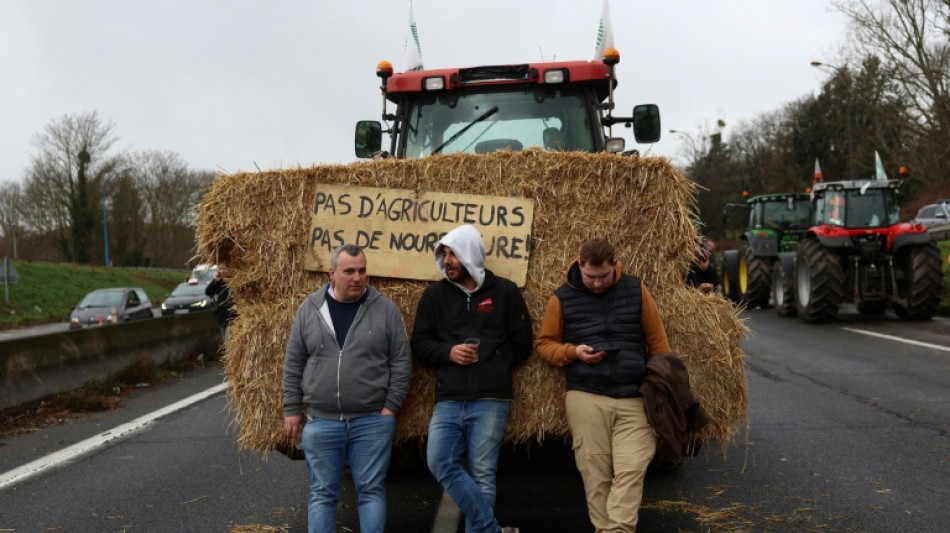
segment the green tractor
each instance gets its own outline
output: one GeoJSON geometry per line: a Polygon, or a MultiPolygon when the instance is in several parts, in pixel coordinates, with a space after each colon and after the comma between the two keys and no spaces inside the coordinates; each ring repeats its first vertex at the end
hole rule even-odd
{"type": "Polygon", "coordinates": [[[810,226],[813,211],[809,195],[805,193],[775,193],[755,196],[743,204],[728,204],[723,207],[723,220],[728,223],[733,211],[741,211],[743,216],[748,216],[748,223],[741,236],[738,250],[728,250],[723,253],[722,289],[725,296],[750,308],[769,306],[772,290],[773,264],[778,258],[780,252],[794,252],[801,238],[810,226]]]}

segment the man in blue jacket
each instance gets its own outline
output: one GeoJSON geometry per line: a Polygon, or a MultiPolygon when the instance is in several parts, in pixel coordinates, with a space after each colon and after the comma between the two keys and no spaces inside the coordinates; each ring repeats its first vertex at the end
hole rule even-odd
{"type": "Polygon", "coordinates": [[[435,367],[436,379],[436,403],[428,431],[427,462],[432,473],[464,513],[467,533],[518,531],[516,528],[501,528],[494,515],[497,461],[513,394],[512,371],[529,357],[533,350],[531,321],[525,302],[518,288],[512,281],[497,276],[485,268],[485,250],[481,235],[473,225],[463,225],[446,234],[437,244],[435,252],[436,264],[444,278],[428,286],[420,299],[411,338],[412,352],[416,358],[435,367]],[[480,340],[477,349],[465,341],[471,338],[480,340]],[[468,473],[462,465],[462,456],[467,456],[468,473]]]}
{"type": "Polygon", "coordinates": [[[283,370],[284,434],[293,441],[302,434],[301,444],[312,476],[308,505],[309,533],[333,533],[336,529],[336,513],[344,467],[349,463],[358,496],[358,512],[361,531],[382,533],[386,522],[386,478],[396,424],[395,417],[408,393],[410,384],[411,358],[402,316],[394,303],[367,284],[366,256],[360,247],[345,244],[331,253],[330,282],[308,296],[298,309],[287,346],[283,370]],[[302,404],[308,404],[305,425],[302,404]]]}

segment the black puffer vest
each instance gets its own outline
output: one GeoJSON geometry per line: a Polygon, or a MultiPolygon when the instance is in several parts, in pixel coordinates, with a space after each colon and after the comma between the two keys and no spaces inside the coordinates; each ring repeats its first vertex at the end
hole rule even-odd
{"type": "Polygon", "coordinates": [[[642,303],[641,279],[624,274],[612,288],[601,294],[590,293],[583,285],[576,263],[568,277],[569,281],[554,291],[561,304],[563,320],[563,342],[577,345],[582,344],[607,349],[608,355],[598,364],[589,364],[578,361],[565,367],[568,390],[578,390],[617,398],[640,397],[639,387],[646,375],[646,345],[641,321],[642,303]]]}

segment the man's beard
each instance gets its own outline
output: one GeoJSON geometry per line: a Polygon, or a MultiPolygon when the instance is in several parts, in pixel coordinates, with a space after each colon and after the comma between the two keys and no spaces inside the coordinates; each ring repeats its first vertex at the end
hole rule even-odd
{"type": "Polygon", "coordinates": [[[472,277],[465,267],[460,265],[457,270],[456,274],[454,276],[447,271],[447,275],[449,280],[456,283],[461,283],[472,277]]]}

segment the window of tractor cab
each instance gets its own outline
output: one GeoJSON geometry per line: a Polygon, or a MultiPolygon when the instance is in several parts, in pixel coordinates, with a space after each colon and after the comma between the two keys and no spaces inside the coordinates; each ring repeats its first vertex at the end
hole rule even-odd
{"type": "Polygon", "coordinates": [[[864,190],[849,190],[847,201],[847,227],[856,228],[889,226],[899,222],[899,207],[895,190],[887,188],[876,188],[864,190]]]}
{"type": "Polygon", "coordinates": [[[816,216],[819,224],[832,224],[850,228],[868,228],[888,226],[899,222],[899,207],[895,190],[888,188],[867,188],[863,192],[859,189],[839,190],[829,190],[818,200],[816,216]]]}
{"type": "Polygon", "coordinates": [[[809,202],[790,198],[779,201],[773,201],[764,203],[765,216],[764,216],[766,227],[773,229],[789,230],[802,229],[809,227],[812,216],[812,208],[809,202]]]}
{"type": "Polygon", "coordinates": [[[508,90],[504,92],[458,93],[425,95],[412,103],[408,111],[405,154],[409,158],[424,157],[435,153],[446,154],[459,152],[472,153],[485,153],[503,149],[516,151],[536,146],[549,150],[594,152],[594,140],[586,97],[580,91],[569,89],[542,90],[530,89],[515,91],[508,90]]]}

